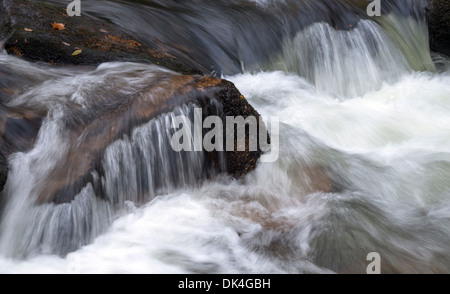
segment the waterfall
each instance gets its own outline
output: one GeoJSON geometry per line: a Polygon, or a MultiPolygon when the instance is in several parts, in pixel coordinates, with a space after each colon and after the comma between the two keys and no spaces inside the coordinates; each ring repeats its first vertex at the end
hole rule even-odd
{"type": "Polygon", "coordinates": [[[333,28],[326,24],[316,24],[298,33],[294,39],[286,41],[283,50],[283,54],[269,68],[282,70],[298,74],[312,83],[320,90],[326,93],[331,93],[341,97],[352,97],[376,90],[386,81],[396,81],[404,73],[411,70],[410,66],[402,53],[378,25],[370,21],[361,21],[355,29],[349,31],[333,28]]]}
{"type": "Polygon", "coordinates": [[[8,156],[9,175],[4,189],[0,195],[0,272],[133,273],[367,273],[368,254],[376,252],[382,258],[381,273],[450,273],[450,119],[450,62],[447,56],[430,52],[424,0],[382,0],[381,16],[369,17],[366,11],[368,0],[226,0],[214,1],[198,0],[114,1],[82,1],[82,14],[105,20],[125,30],[141,44],[158,44],[168,55],[185,61],[208,76],[219,76],[232,82],[246,100],[264,117],[276,117],[279,121],[279,159],[275,162],[256,162],[256,168],[237,179],[225,173],[224,156],[214,163],[205,152],[177,152],[170,148],[174,118],[182,115],[192,119],[196,106],[209,110],[204,115],[229,115],[196,79],[209,79],[213,77],[186,76],[143,62],[111,62],[93,66],[53,66],[0,53],[0,102],[7,108],[32,110],[45,114],[36,141],[31,149],[8,156]],[[174,95],[184,103],[163,103],[174,95]],[[188,96],[181,84],[195,88],[188,96]]]}
{"type": "Polygon", "coordinates": [[[11,198],[4,210],[1,226],[0,247],[2,252],[8,256],[23,257],[38,253],[65,254],[91,242],[95,237],[102,233],[117,216],[116,209],[123,210],[126,202],[145,203],[159,195],[165,195],[178,189],[197,184],[204,175],[204,160],[202,152],[175,152],[169,147],[172,136],[172,118],[177,115],[190,115],[192,107],[184,106],[176,109],[171,113],[162,115],[135,129],[130,137],[126,136],[107,147],[102,160],[101,169],[105,171],[102,178],[94,171],[94,181],[82,189],[72,202],[59,204],[51,203],[36,204],[36,188],[46,176],[65,156],[65,131],[58,127],[65,114],[60,112],[59,119],[47,121],[43,127],[38,142],[31,152],[15,154],[11,162],[11,179],[4,191],[11,198]],[[105,198],[95,192],[94,186],[100,186],[104,192],[105,198]]]}

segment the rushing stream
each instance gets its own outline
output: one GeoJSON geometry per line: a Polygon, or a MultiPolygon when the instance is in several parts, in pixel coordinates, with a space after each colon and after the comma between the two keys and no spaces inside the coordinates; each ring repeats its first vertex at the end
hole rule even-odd
{"type": "Polygon", "coordinates": [[[213,74],[231,81],[262,116],[279,116],[280,156],[275,163],[262,163],[242,180],[222,175],[199,184],[205,159],[201,153],[178,154],[169,149],[171,119],[178,114],[190,114],[191,106],[183,106],[134,129],[132,134],[114,142],[106,148],[102,162],[106,199],[96,197],[93,185],[86,185],[71,203],[36,203],[40,186],[49,176],[49,171],[66,157],[71,143],[67,135],[70,123],[80,111],[89,112],[94,97],[107,104],[110,94],[134,95],[159,76],[173,73],[156,66],[142,63],[106,63],[96,67],[56,67],[0,53],[0,87],[16,88],[16,98],[2,103],[15,107],[27,106],[48,111],[34,148],[26,153],[15,153],[8,159],[11,169],[2,197],[6,200],[0,216],[0,273],[365,273],[369,252],[380,253],[383,273],[450,273],[450,58],[429,52],[426,23],[421,12],[425,1],[387,1],[389,9],[376,21],[325,1],[264,0],[196,1],[99,1],[82,1],[82,12],[106,19],[133,32],[142,41],[155,35],[169,44],[179,43],[179,53],[213,74]],[[199,48],[191,56],[185,48],[199,48]]]}

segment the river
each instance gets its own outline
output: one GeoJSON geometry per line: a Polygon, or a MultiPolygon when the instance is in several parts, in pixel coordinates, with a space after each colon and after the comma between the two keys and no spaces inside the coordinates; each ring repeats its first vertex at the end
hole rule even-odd
{"type": "Polygon", "coordinates": [[[188,58],[213,74],[233,82],[246,99],[265,117],[279,117],[279,159],[274,162],[260,162],[255,170],[239,180],[223,175],[198,185],[189,185],[205,159],[199,153],[175,162],[152,154],[153,149],[168,147],[164,130],[170,126],[168,115],[136,128],[132,135],[115,142],[106,149],[102,163],[107,175],[104,181],[108,194],[121,204],[116,211],[110,202],[95,197],[92,186],[87,185],[72,203],[34,205],[34,191],[64,157],[69,146],[63,121],[73,114],[74,104],[88,110],[93,94],[107,101],[110,92],[134,93],[157,75],[168,71],[157,66],[144,63],[111,62],[95,67],[58,67],[27,61],[2,53],[0,57],[0,71],[9,75],[4,85],[19,88],[21,93],[7,105],[17,107],[25,104],[50,110],[32,150],[9,157],[11,170],[3,195],[8,199],[0,219],[0,273],[350,273],[366,273],[368,253],[375,252],[381,256],[381,271],[385,273],[450,273],[450,65],[450,58],[429,51],[426,24],[421,13],[424,1],[400,1],[376,21],[330,7],[321,11],[309,1],[274,0],[192,1],[82,1],[83,12],[110,20],[144,39],[150,36],[200,49],[188,58]],[[137,171],[163,178],[161,187],[152,188],[155,194],[143,201],[137,197],[140,183],[137,171]],[[320,186],[327,181],[333,188],[327,190],[320,186]],[[156,31],[154,23],[168,29],[156,31]],[[135,149],[148,150],[136,156],[135,149]],[[337,14],[329,19],[326,11],[337,14]]]}

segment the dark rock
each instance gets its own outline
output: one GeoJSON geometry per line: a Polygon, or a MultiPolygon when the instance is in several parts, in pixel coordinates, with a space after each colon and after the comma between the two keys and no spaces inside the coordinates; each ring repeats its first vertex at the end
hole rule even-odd
{"type": "Polygon", "coordinates": [[[8,177],[8,173],[9,169],[8,168],[8,164],[7,160],[3,154],[1,152],[0,154],[0,191],[2,191],[6,182],[8,177]]]}
{"type": "Polygon", "coordinates": [[[113,61],[148,61],[185,74],[197,74],[202,73],[191,65],[172,56],[155,40],[151,46],[142,44],[129,36],[126,32],[107,22],[84,15],[77,17],[69,17],[64,8],[23,0],[5,0],[4,6],[0,6],[0,38],[7,39],[4,45],[8,53],[22,57],[54,64],[89,65],[97,65],[104,62],[113,61]],[[65,24],[65,30],[55,30],[52,26],[54,22],[65,24]],[[79,49],[83,50],[81,54],[73,56],[72,53],[79,49]]]}
{"type": "Polygon", "coordinates": [[[447,0],[428,0],[429,5],[427,9],[427,14],[430,37],[431,50],[434,51],[446,54],[446,55],[450,56],[450,2],[447,0]]]}

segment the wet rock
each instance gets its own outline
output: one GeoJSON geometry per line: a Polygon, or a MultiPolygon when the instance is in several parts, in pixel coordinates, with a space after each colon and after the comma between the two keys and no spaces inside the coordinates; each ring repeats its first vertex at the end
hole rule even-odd
{"type": "Polygon", "coordinates": [[[446,55],[450,56],[450,4],[448,0],[428,0],[429,5],[427,9],[427,14],[429,29],[431,50],[434,51],[446,54],[446,55]]]}
{"type": "Polygon", "coordinates": [[[15,152],[22,152],[28,150],[33,146],[41,125],[42,120],[45,115],[44,113],[21,109],[15,109],[0,105],[0,191],[3,190],[4,185],[6,182],[8,171],[8,165],[7,160],[8,156],[15,152]]]}
{"type": "Polygon", "coordinates": [[[23,0],[5,0],[3,6],[0,3],[0,39],[6,39],[4,46],[8,53],[22,57],[54,64],[87,65],[97,65],[104,62],[113,61],[145,61],[160,65],[172,70],[187,74],[197,74],[201,72],[193,66],[172,56],[156,40],[152,43],[147,42],[146,45],[130,37],[127,33],[108,22],[84,15],[77,17],[69,17],[66,13],[66,9],[42,3],[23,0]],[[63,30],[54,29],[52,23],[60,23],[65,25],[63,30]],[[76,50],[81,50],[80,54],[73,54],[76,50]]]}
{"type": "Polygon", "coordinates": [[[2,191],[7,180],[8,176],[8,165],[7,160],[4,155],[0,153],[0,191],[2,191]]]}
{"type": "MultiPolygon", "coordinates": [[[[64,158],[58,161],[58,165],[42,181],[44,187],[38,187],[39,191],[38,202],[68,203],[90,183],[99,197],[105,196],[104,186],[97,180],[104,178],[105,172],[102,163],[106,148],[113,143],[126,137],[129,138],[136,127],[143,125],[162,114],[172,112],[176,107],[184,105],[194,105],[202,109],[203,118],[209,115],[215,115],[221,117],[223,122],[226,116],[241,116],[245,118],[253,116],[258,120],[259,114],[243,97],[231,82],[210,77],[179,75],[164,73],[156,76],[154,81],[149,81],[149,86],[135,95],[108,95],[108,103],[96,103],[96,97],[90,97],[93,102],[88,111],[82,108],[74,110],[65,120],[69,150],[64,158]]],[[[255,168],[262,152],[259,148],[255,151],[249,151],[249,128],[246,128],[246,136],[245,151],[233,151],[221,153],[217,151],[207,152],[203,174],[206,178],[212,175],[211,170],[218,172],[226,172],[236,177],[244,175],[255,168]],[[221,158],[224,158],[224,171],[221,158]]],[[[172,146],[160,145],[164,149],[168,149],[172,146]]],[[[183,171],[173,171],[178,174],[183,171]]],[[[164,156],[158,153],[157,157],[164,156]]],[[[224,132],[226,127],[224,122],[224,132]]]]}

